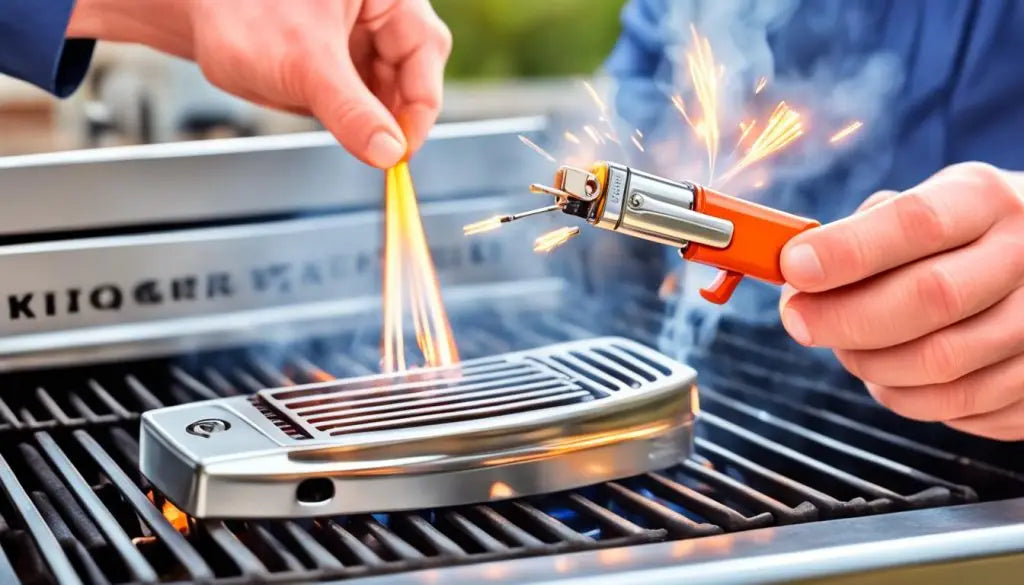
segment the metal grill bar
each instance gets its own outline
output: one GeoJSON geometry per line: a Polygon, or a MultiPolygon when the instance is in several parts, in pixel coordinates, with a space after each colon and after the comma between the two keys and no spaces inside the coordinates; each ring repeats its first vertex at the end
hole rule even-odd
{"type": "Polygon", "coordinates": [[[64,552],[56,536],[51,530],[10,466],[4,457],[0,454],[0,481],[8,497],[18,512],[50,569],[59,582],[71,585],[83,584],[75,568],[64,552]]]}
{"type": "Polygon", "coordinates": [[[102,531],[104,539],[109,542],[124,562],[135,579],[144,582],[153,582],[158,579],[157,574],[145,559],[132,544],[113,516],[95,494],[78,471],[52,438],[47,433],[38,433],[35,438],[50,460],[75,492],[75,496],[83,505],[102,531]]]}

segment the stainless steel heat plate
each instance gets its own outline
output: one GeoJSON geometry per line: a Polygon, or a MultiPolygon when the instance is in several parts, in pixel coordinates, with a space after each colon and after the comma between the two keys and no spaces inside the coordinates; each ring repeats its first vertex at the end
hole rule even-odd
{"type": "Polygon", "coordinates": [[[425,369],[265,390],[248,397],[233,397],[148,411],[142,416],[141,467],[144,474],[172,501],[193,516],[226,518],[319,516],[461,505],[564,490],[668,467],[690,454],[696,405],[695,371],[636,343],[621,338],[597,338],[463,362],[455,367],[425,369]]]}

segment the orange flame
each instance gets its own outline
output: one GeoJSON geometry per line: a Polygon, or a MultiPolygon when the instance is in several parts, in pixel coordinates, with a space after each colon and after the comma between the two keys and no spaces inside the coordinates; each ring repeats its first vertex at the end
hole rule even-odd
{"type": "MultiPolygon", "coordinates": [[[[169,501],[161,497],[162,502],[161,511],[166,520],[181,534],[188,534],[190,530],[189,523],[189,517],[169,501]]],[[[147,495],[148,499],[156,505],[156,496],[153,490],[150,490],[147,495]]]]}
{"type": "Polygon", "coordinates": [[[406,371],[404,335],[404,299],[408,296],[416,338],[426,366],[447,366],[459,362],[456,345],[443,303],[436,273],[423,228],[411,176],[407,164],[403,162],[386,172],[385,259],[383,294],[384,323],[382,338],[382,368],[385,372],[406,371]]]}

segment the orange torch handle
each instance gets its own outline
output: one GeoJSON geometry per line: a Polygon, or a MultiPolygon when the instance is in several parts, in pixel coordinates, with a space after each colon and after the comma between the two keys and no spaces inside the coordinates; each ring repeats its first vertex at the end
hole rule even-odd
{"type": "Polygon", "coordinates": [[[783,248],[790,239],[802,232],[820,225],[817,221],[797,216],[723,194],[698,185],[695,190],[694,211],[730,221],[734,226],[732,240],[726,248],[719,248],[693,243],[688,245],[683,254],[684,259],[720,268],[724,272],[708,287],[701,290],[702,297],[711,302],[721,304],[728,300],[743,277],[747,276],[775,284],[785,283],[780,266],[780,256],[783,248]]]}

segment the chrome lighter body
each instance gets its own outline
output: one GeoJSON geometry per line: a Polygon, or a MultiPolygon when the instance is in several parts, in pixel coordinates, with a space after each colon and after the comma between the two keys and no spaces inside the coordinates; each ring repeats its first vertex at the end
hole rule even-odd
{"type": "Polygon", "coordinates": [[[592,216],[585,219],[597,227],[677,247],[684,248],[691,242],[718,248],[726,248],[732,240],[733,226],[731,222],[694,211],[695,199],[695,188],[691,184],[672,181],[608,162],[606,186],[602,204],[594,207],[592,216]]]}
{"type": "Polygon", "coordinates": [[[673,181],[609,162],[591,172],[573,167],[562,167],[556,175],[555,186],[532,185],[532,190],[554,195],[563,212],[581,217],[596,227],[682,248],[694,243],[719,248],[727,248],[732,240],[734,227],[732,222],[695,211],[696,189],[692,184],[673,181]]]}
{"type": "Polygon", "coordinates": [[[694,371],[641,345],[621,338],[598,338],[463,362],[457,366],[265,390],[252,397],[241,396],[153,410],[142,415],[140,466],[144,475],[178,507],[199,518],[293,517],[375,512],[462,505],[564,490],[668,467],[690,455],[697,397],[694,371]]]}

